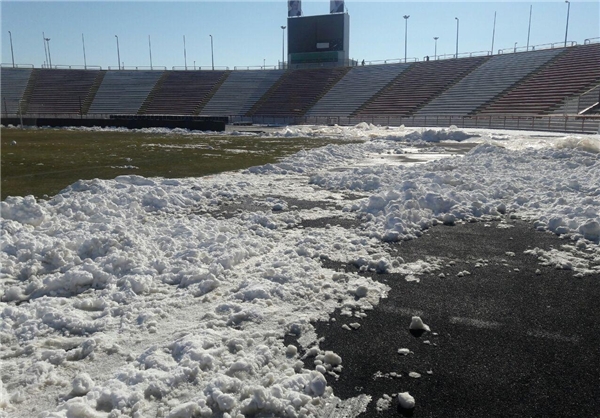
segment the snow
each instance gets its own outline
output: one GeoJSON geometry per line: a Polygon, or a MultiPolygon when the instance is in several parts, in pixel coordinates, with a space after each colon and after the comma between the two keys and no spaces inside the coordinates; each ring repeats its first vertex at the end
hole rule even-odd
{"type": "MultiPolygon", "coordinates": [[[[386,285],[367,276],[324,268],[322,259],[355,266],[361,271],[402,274],[417,284],[419,276],[440,270],[443,261],[431,258],[410,264],[385,252],[386,242],[418,238],[430,226],[476,220],[502,220],[506,216],[532,221],[536,228],[560,235],[565,245],[550,251],[535,248],[526,253],[542,264],[570,270],[579,275],[598,275],[600,268],[600,137],[552,133],[446,129],[391,128],[362,124],[352,127],[299,126],[268,133],[266,137],[304,137],[348,139],[348,143],[300,152],[274,164],[202,178],[170,179],[126,175],[110,180],[80,180],[48,200],[10,196],[1,203],[3,233],[0,244],[0,348],[1,366],[0,414],[17,417],[49,417],[162,416],[166,417],[260,415],[318,416],[331,405],[365,403],[365,395],[341,403],[323,375],[343,373],[343,359],[332,351],[322,351],[311,321],[329,320],[336,308],[356,319],[367,315],[389,291],[386,285]],[[362,227],[302,227],[303,220],[362,219],[362,227]],[[242,207],[250,200],[253,208],[224,213],[227,206],[242,207]],[[312,202],[314,207],[302,210],[289,201],[312,202]],[[299,345],[284,344],[285,335],[297,336],[299,345]],[[314,369],[304,367],[300,357],[314,359],[314,369]],[[458,151],[457,144],[471,144],[471,151],[458,151]],[[406,164],[398,156],[415,158],[406,164]]],[[[404,408],[414,408],[414,397],[402,392],[397,398],[404,408]]],[[[430,330],[420,317],[414,317],[409,328],[430,330]]],[[[184,130],[152,130],[166,134],[205,135],[184,130]]],[[[343,325],[351,331],[361,327],[355,320],[343,325]]]]}
{"type": "Polygon", "coordinates": [[[430,327],[424,323],[422,319],[418,316],[413,316],[410,323],[409,328],[411,330],[417,330],[430,331],[430,327]]]}
{"type": "Polygon", "coordinates": [[[415,407],[416,401],[415,403],[415,398],[408,393],[410,392],[403,392],[398,394],[398,400],[401,407],[405,409],[412,409],[415,407]]]}

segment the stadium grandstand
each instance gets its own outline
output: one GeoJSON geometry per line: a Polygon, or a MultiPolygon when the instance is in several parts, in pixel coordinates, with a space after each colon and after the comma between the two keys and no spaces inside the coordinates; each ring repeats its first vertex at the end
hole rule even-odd
{"type": "Polygon", "coordinates": [[[349,59],[349,18],[342,1],[332,1],[329,15],[302,16],[300,2],[290,0],[288,18],[288,54],[278,67],[198,69],[194,66],[149,69],[91,67],[76,69],[65,66],[38,68],[1,64],[1,111],[3,124],[106,126],[144,127],[149,126],[177,126],[200,129],[226,124],[329,124],[352,125],[362,122],[394,126],[448,126],[548,130],[598,133],[600,124],[600,38],[588,39],[581,45],[569,42],[533,46],[522,49],[491,51],[455,54],[389,62],[359,62],[349,59]]]}

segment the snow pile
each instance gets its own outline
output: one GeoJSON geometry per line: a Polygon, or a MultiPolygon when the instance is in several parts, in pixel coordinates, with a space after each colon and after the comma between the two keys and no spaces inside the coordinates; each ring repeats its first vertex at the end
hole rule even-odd
{"type": "MultiPolygon", "coordinates": [[[[416,238],[433,225],[516,216],[531,220],[537,228],[566,236],[568,245],[557,251],[530,250],[543,263],[589,275],[597,273],[600,257],[600,156],[588,142],[558,136],[555,142],[533,135],[450,129],[430,132],[361,124],[354,127],[290,127],[277,135],[336,136],[359,142],[300,152],[274,164],[203,178],[174,179],[148,178],[132,175],[76,182],[48,201],[11,196],[1,203],[3,232],[0,243],[0,354],[3,359],[0,405],[16,417],[41,416],[53,417],[123,415],[168,417],[257,415],[318,416],[331,405],[344,406],[328,386],[324,375],[343,373],[344,361],[335,353],[321,351],[311,321],[326,320],[336,308],[349,317],[364,317],[386,294],[389,287],[368,277],[325,268],[323,260],[352,265],[365,272],[383,273],[398,272],[413,280],[440,267],[442,260],[430,259],[409,263],[386,252],[386,242],[416,238]],[[456,141],[466,135],[482,143],[466,155],[410,166],[379,165],[371,155],[400,155],[407,144],[396,139],[407,135],[435,141],[456,141]],[[360,227],[303,227],[303,222],[325,219],[363,221],[360,227]],[[297,336],[299,346],[284,344],[284,335],[297,336]],[[305,368],[301,356],[314,357],[314,368],[305,368]]],[[[405,392],[398,399],[407,408],[414,408],[414,399],[405,392]]],[[[414,317],[410,329],[429,330],[420,318],[414,317]]],[[[351,320],[347,328],[356,329],[360,323],[351,320]]]]}

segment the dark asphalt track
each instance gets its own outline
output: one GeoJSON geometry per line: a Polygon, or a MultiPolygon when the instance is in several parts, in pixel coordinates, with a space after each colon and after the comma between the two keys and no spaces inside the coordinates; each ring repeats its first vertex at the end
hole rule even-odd
{"type": "MultiPolygon", "coordinates": [[[[342,357],[344,368],[338,379],[327,377],[337,396],[346,399],[365,394],[373,397],[362,417],[562,417],[600,417],[600,277],[587,276],[577,279],[572,272],[541,265],[534,256],[522,254],[526,249],[537,247],[547,249],[560,247],[565,241],[550,233],[535,231],[530,223],[511,220],[509,229],[497,229],[498,222],[482,223],[434,227],[419,239],[394,245],[391,250],[408,262],[432,256],[443,258],[448,265],[441,270],[446,278],[437,277],[441,271],[423,276],[420,283],[406,281],[403,276],[394,274],[369,274],[392,287],[389,296],[363,319],[335,314],[336,322],[316,323],[317,334],[325,338],[320,347],[325,350],[332,350],[342,357]],[[400,410],[395,396],[390,409],[380,412],[375,411],[376,401],[384,395],[408,391],[416,399],[416,408],[411,411],[400,410]],[[416,338],[408,331],[412,315],[419,315],[432,331],[416,338]],[[358,330],[348,331],[340,325],[358,321],[362,325],[358,330]],[[397,353],[398,348],[409,348],[412,353],[406,356],[397,353]],[[485,266],[474,268],[478,259],[486,260],[485,266]],[[462,277],[456,275],[465,269],[472,274],[462,277]],[[421,374],[420,378],[408,377],[409,371],[421,374]],[[390,372],[400,373],[401,377],[384,376],[390,372]],[[384,377],[374,378],[379,371],[384,377]]],[[[331,267],[352,270],[351,266],[323,262],[331,267]]],[[[305,366],[313,369],[312,359],[308,359],[305,366]]]]}

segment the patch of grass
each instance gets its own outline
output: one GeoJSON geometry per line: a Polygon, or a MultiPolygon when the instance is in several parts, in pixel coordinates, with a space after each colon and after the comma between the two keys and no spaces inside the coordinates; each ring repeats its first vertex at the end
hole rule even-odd
{"type": "Polygon", "coordinates": [[[33,195],[38,198],[54,195],[77,180],[94,178],[111,179],[117,176],[134,174],[149,177],[165,177],[170,178],[197,177],[275,162],[281,158],[299,151],[326,145],[322,139],[302,138],[269,138],[254,136],[220,136],[157,134],[136,131],[120,132],[67,130],[63,129],[14,129],[2,128],[1,133],[1,197],[33,195]]]}

